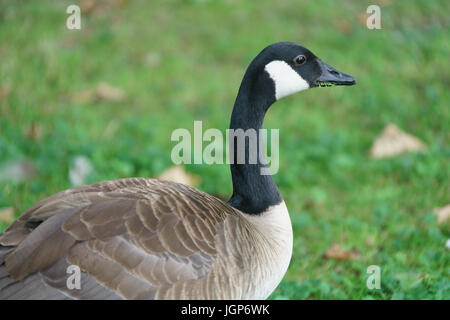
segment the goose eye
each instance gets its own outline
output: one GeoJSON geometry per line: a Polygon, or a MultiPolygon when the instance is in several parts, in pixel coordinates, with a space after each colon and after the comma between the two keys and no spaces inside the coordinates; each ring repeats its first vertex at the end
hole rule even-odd
{"type": "Polygon", "coordinates": [[[294,64],[299,65],[297,66],[304,64],[306,61],[306,57],[303,55],[299,55],[294,58],[294,64]]]}

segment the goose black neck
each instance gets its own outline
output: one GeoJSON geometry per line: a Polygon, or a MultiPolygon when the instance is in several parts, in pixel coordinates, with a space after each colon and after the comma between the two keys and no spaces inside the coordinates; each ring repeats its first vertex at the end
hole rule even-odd
{"type": "Polygon", "coordinates": [[[228,203],[232,206],[247,214],[258,214],[263,212],[269,207],[280,203],[282,199],[277,187],[271,175],[269,174],[264,175],[261,170],[267,167],[262,150],[262,142],[259,138],[251,140],[252,132],[258,137],[267,109],[275,102],[275,95],[273,82],[265,72],[260,73],[252,72],[251,65],[245,75],[238,93],[231,117],[230,130],[230,165],[233,187],[233,194],[228,203]],[[245,132],[244,138],[241,137],[245,143],[244,145],[239,145],[239,135],[243,132],[245,132]],[[244,161],[239,161],[239,152],[243,152],[245,156],[244,161]],[[256,163],[252,157],[251,152],[257,152],[256,163]]]}

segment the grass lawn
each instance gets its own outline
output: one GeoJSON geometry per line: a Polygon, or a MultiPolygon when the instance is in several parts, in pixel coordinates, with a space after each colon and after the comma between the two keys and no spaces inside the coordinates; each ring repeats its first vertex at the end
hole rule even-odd
{"type": "MultiPolygon", "coordinates": [[[[71,186],[68,171],[76,156],[83,155],[91,160],[94,170],[87,183],[133,176],[153,177],[171,166],[170,152],[175,143],[170,141],[171,132],[177,128],[193,129],[193,120],[202,120],[204,128],[226,129],[240,81],[249,62],[265,45],[280,41],[293,41],[308,47],[324,61],[356,78],[357,86],[314,89],[283,99],[275,104],[266,116],[265,128],[280,128],[280,170],[274,177],[290,211],[294,232],[294,253],[289,269],[283,281],[271,297],[275,299],[450,299],[450,251],[444,245],[450,237],[449,223],[438,224],[433,209],[450,203],[450,67],[450,1],[374,1],[270,1],[200,0],[110,1],[82,13],[82,30],[66,29],[66,7],[79,1],[42,1],[1,1],[0,6],[0,89],[9,90],[0,100],[0,167],[27,158],[36,165],[38,174],[22,182],[0,181],[0,207],[13,207],[18,215],[39,200],[71,186]],[[370,159],[368,152],[373,141],[390,122],[427,143],[427,151],[380,160],[370,159]],[[104,81],[125,91],[125,98],[118,102],[104,100],[96,101],[79,99],[81,93],[104,81]],[[381,6],[381,30],[367,30],[363,16],[367,6],[375,3],[381,6]],[[381,267],[381,289],[370,290],[366,287],[367,269],[371,264],[381,267]],[[341,260],[323,258],[323,253],[334,244],[354,253],[354,259],[341,260]]],[[[199,189],[228,198],[231,193],[231,176],[227,165],[188,165],[186,171],[203,177],[199,189]]],[[[8,226],[4,221],[0,226],[0,233],[8,226]]]]}

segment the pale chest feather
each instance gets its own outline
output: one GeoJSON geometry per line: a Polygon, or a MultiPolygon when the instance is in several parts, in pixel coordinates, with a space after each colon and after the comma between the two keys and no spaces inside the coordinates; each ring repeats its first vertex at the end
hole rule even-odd
{"type": "Polygon", "coordinates": [[[258,215],[243,215],[239,229],[247,229],[241,232],[241,240],[237,246],[235,246],[235,250],[243,253],[243,268],[245,268],[245,276],[242,277],[242,299],[266,299],[275,289],[281,281],[285,274],[289,265],[292,254],[293,238],[291,221],[285,203],[283,201],[278,205],[270,207],[267,211],[258,215]]]}
{"type": "Polygon", "coordinates": [[[217,254],[216,259],[206,277],[183,284],[182,288],[174,287],[168,290],[175,292],[167,297],[178,299],[266,299],[277,287],[286,273],[292,254],[293,239],[291,221],[285,203],[283,202],[278,205],[269,208],[266,212],[256,215],[239,214],[234,216],[230,216],[222,222],[215,237],[215,247],[217,254]]]}

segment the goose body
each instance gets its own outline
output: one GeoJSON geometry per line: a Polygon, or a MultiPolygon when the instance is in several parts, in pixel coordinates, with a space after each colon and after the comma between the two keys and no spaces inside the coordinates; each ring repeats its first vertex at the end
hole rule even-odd
{"type": "MultiPolygon", "coordinates": [[[[131,178],[104,182],[73,188],[54,195],[40,202],[22,214],[0,237],[0,299],[266,299],[281,281],[288,267],[292,253],[292,228],[287,208],[271,176],[259,174],[266,163],[262,160],[255,164],[232,162],[233,196],[226,202],[186,185],[153,179],[131,178]],[[78,269],[81,277],[77,288],[68,285],[72,271],[78,269]]],[[[265,113],[276,100],[293,93],[324,84],[354,84],[354,79],[323,63],[308,50],[294,43],[278,43],[265,48],[251,63],[243,79],[233,111],[230,129],[260,129],[265,113]]],[[[247,141],[245,148],[247,160],[249,147],[247,141]]]]}

